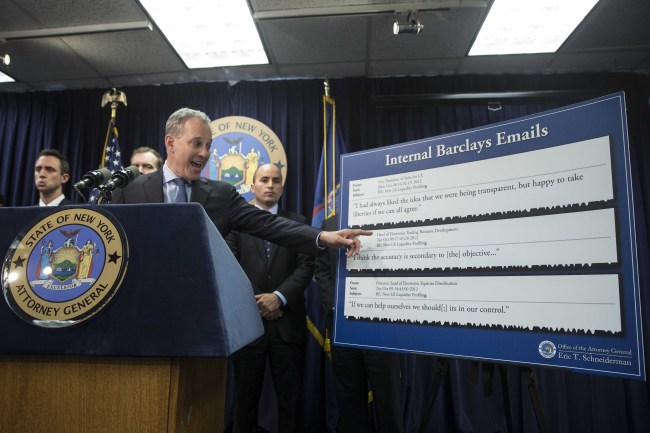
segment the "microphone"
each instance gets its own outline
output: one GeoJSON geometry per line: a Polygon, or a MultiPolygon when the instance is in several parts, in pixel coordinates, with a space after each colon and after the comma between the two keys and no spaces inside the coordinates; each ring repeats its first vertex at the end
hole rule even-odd
{"type": "Polygon", "coordinates": [[[111,171],[106,168],[102,168],[87,172],[82,178],[82,179],[73,185],[74,190],[89,188],[95,188],[104,183],[108,181],[111,177],[111,171]]]}
{"type": "Polygon", "coordinates": [[[132,165],[121,170],[115,171],[112,175],[110,180],[102,185],[101,185],[100,189],[105,190],[112,191],[118,188],[123,188],[128,185],[131,181],[135,180],[140,174],[138,167],[134,165],[132,165]]]}

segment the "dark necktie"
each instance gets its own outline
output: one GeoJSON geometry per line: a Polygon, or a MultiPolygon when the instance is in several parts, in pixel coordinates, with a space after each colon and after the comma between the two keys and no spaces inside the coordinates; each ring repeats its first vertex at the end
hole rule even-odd
{"type": "Polygon", "coordinates": [[[264,240],[264,243],[267,260],[270,258],[271,250],[271,242],[264,240]]]}
{"type": "Polygon", "coordinates": [[[180,203],[184,203],[188,202],[188,200],[186,190],[186,186],[187,182],[182,178],[176,178],[172,181],[177,185],[177,194],[175,198],[174,202],[180,203]]]}

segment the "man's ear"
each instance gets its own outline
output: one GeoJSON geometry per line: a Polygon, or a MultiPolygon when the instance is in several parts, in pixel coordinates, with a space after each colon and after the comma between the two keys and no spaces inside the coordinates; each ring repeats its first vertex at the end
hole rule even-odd
{"type": "Polygon", "coordinates": [[[68,182],[68,181],[70,177],[70,175],[66,173],[62,175],[62,183],[64,183],[68,182]]]}
{"type": "Polygon", "coordinates": [[[174,144],[174,136],[170,134],[166,134],[164,138],[164,141],[167,154],[168,155],[172,152],[174,144]]]}

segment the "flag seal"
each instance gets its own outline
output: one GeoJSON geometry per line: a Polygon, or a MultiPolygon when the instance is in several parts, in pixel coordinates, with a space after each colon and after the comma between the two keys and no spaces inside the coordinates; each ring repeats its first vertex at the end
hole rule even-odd
{"type": "Polygon", "coordinates": [[[273,130],[260,121],[245,116],[229,116],[211,121],[212,136],[211,155],[201,175],[207,178],[224,181],[233,185],[248,202],[254,198],[251,188],[253,181],[253,175],[259,166],[270,163],[275,165],[281,170],[283,186],[287,175],[287,159],[283,144],[273,130]]]}

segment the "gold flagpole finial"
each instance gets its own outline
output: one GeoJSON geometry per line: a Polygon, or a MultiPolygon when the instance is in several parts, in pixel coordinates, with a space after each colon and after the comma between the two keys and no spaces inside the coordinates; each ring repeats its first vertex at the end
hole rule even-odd
{"type": "Polygon", "coordinates": [[[119,102],[122,102],[127,107],[127,100],[126,95],[123,91],[119,91],[112,87],[112,91],[108,91],[103,94],[101,103],[101,107],[103,107],[110,102],[111,106],[111,121],[115,122],[114,121],[116,117],[116,110],[119,102]]]}
{"type": "Polygon", "coordinates": [[[324,82],[324,92],[326,97],[328,97],[330,96],[329,87],[329,81],[326,79],[324,82]]]}

